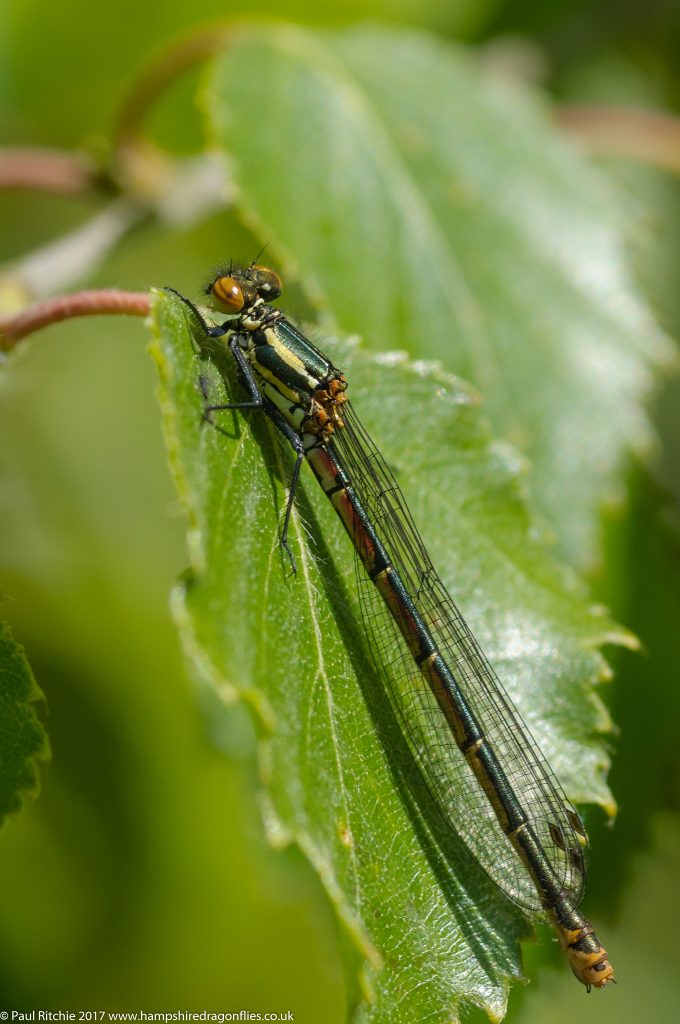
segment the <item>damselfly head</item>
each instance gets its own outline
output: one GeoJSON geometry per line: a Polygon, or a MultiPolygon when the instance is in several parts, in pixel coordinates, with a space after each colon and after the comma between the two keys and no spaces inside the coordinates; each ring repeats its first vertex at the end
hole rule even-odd
{"type": "Polygon", "coordinates": [[[220,270],[205,290],[211,299],[213,306],[222,312],[230,314],[238,314],[254,305],[258,299],[264,302],[272,301],[280,295],[282,285],[278,274],[269,268],[254,263],[247,267],[235,266],[220,270]]]}

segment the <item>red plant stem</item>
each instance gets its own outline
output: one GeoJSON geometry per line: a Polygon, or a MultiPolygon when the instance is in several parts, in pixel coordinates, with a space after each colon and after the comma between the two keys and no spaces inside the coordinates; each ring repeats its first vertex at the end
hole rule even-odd
{"type": "Polygon", "coordinates": [[[558,123],[573,139],[587,147],[592,153],[628,157],[676,173],[680,173],[680,119],[671,115],[654,111],[628,107],[568,105],[556,111],[558,123]]]}
{"type": "Polygon", "coordinates": [[[110,290],[93,290],[77,292],[44,300],[36,303],[15,316],[0,320],[0,349],[9,350],[21,339],[34,332],[56,322],[75,317],[117,314],[144,317],[150,313],[150,297],[148,292],[134,292],[112,289],[110,290]]]}
{"type": "Polygon", "coordinates": [[[15,189],[38,190],[56,193],[70,193],[86,191],[97,183],[97,175],[95,166],[83,155],[45,148],[3,147],[0,151],[0,189],[15,189]]]}

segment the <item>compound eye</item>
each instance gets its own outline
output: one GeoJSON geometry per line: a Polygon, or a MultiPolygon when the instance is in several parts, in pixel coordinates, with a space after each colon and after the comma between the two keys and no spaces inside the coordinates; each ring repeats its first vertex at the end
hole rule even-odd
{"type": "Polygon", "coordinates": [[[253,264],[249,269],[253,275],[257,290],[257,292],[265,301],[269,301],[280,296],[282,288],[282,283],[278,274],[270,268],[257,264],[253,264]]]}
{"type": "Polygon", "coordinates": [[[224,312],[237,313],[243,309],[245,301],[243,293],[241,288],[237,281],[231,276],[224,276],[216,279],[212,284],[210,293],[213,300],[220,310],[224,312]]]}

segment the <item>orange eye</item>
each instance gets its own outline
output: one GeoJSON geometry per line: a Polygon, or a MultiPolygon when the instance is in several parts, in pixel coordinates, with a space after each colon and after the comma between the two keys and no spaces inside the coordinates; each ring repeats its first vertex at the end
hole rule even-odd
{"type": "Polygon", "coordinates": [[[217,278],[211,288],[211,296],[220,309],[225,312],[240,312],[244,305],[244,298],[242,290],[237,281],[233,277],[227,276],[217,278]]]}

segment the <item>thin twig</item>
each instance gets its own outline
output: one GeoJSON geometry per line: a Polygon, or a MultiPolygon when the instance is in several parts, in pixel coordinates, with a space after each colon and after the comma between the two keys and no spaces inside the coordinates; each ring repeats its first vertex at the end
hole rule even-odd
{"type": "Polygon", "coordinates": [[[214,24],[202,28],[177,41],[157,56],[141,73],[121,103],[113,133],[114,147],[120,151],[134,145],[141,134],[141,125],[151,107],[172,82],[187,70],[211,56],[222,48],[231,28],[224,24],[214,24]]]}
{"type": "Polygon", "coordinates": [[[557,110],[556,114],[559,125],[564,129],[578,142],[584,144],[592,153],[626,157],[676,173],[680,173],[680,118],[660,112],[628,107],[568,105],[557,110]]]}
{"type": "Polygon", "coordinates": [[[21,189],[70,194],[91,190],[100,184],[99,171],[94,162],[83,154],[45,148],[9,147],[0,147],[0,189],[21,189]]]}
{"type": "Polygon", "coordinates": [[[49,325],[69,318],[78,317],[117,314],[144,317],[150,313],[150,298],[148,292],[133,292],[116,289],[109,290],[90,290],[77,292],[44,300],[33,305],[14,316],[0,321],[0,349],[9,350],[21,339],[49,325]]]}
{"type": "Polygon", "coordinates": [[[0,285],[12,284],[13,290],[19,289],[30,301],[66,291],[92,275],[122,237],[146,216],[144,209],[124,199],[117,199],[74,230],[0,268],[0,285]]]}

